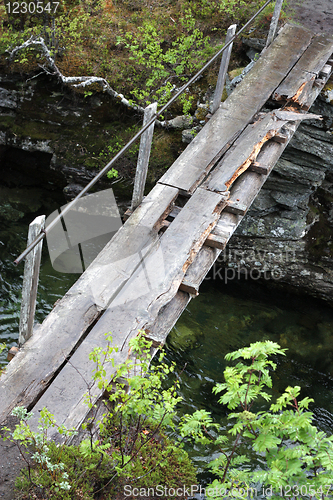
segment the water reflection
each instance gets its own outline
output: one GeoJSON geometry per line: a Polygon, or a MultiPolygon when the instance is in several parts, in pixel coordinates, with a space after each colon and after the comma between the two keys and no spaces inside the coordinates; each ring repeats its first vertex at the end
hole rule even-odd
{"type": "MultiPolygon", "coordinates": [[[[176,361],[179,373],[186,366],[181,375],[181,390],[184,401],[181,411],[191,413],[197,409],[204,408],[211,412],[223,425],[227,426],[227,409],[218,404],[218,398],[212,394],[212,389],[215,384],[223,381],[223,371],[226,365],[224,358],[225,354],[260,340],[273,340],[288,349],[286,357],[277,357],[276,361],[278,366],[273,378],[273,396],[279,396],[288,385],[298,385],[302,387],[301,397],[309,396],[315,400],[315,404],[310,408],[314,413],[316,425],[330,434],[333,430],[333,309],[314,299],[294,296],[284,292],[272,291],[247,281],[242,283],[236,282],[226,285],[216,282],[205,283],[196,299],[191,302],[169,336],[166,348],[168,361],[176,361]]],[[[212,458],[204,455],[204,451],[197,447],[189,452],[200,468],[212,458]]]]}

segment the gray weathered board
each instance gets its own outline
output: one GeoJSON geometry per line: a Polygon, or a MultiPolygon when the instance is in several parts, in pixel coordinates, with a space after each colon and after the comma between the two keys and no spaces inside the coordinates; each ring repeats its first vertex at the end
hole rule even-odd
{"type": "Polygon", "coordinates": [[[38,329],[13,359],[0,379],[0,423],[4,420],[13,407],[18,404],[26,406],[31,406],[51,381],[55,373],[59,370],[75,347],[89,331],[102,313],[117,295],[140,264],[142,257],[150,251],[159,240],[158,233],[162,222],[169,213],[178,194],[178,190],[169,186],[156,185],[155,187],[102,251],[88,269],[57,304],[38,329]]]}
{"type": "Polygon", "coordinates": [[[298,26],[286,25],[279,35],[267,50],[260,58],[227,100],[223,103],[210,120],[159,181],[164,184],[174,186],[185,192],[192,193],[213,166],[215,161],[225,152],[271,95],[294,65],[310,43],[313,35],[307,30],[298,26]]]}
{"type": "MultiPolygon", "coordinates": [[[[120,349],[115,355],[115,362],[125,361],[128,355],[128,341],[135,337],[141,329],[149,329],[156,319],[160,310],[169,303],[176,294],[187,270],[209,234],[216,224],[225,205],[225,196],[199,188],[194,194],[160,239],[160,244],[155,246],[120,292],[114,299],[81,345],[76,350],[67,364],[63,368],[35,406],[36,413],[45,406],[54,414],[58,424],[64,424],[68,427],[77,426],[83,421],[89,409],[84,402],[87,385],[85,381],[90,381],[94,364],[89,359],[89,354],[93,348],[106,346],[105,333],[112,332],[114,343],[120,349]]],[[[94,401],[100,397],[103,391],[95,385],[90,388],[90,393],[94,401]]],[[[115,369],[110,363],[106,368],[107,376],[111,377],[115,369]]],[[[37,424],[37,416],[31,423],[33,429],[37,424]]]]}
{"type": "Polygon", "coordinates": [[[247,126],[234,145],[224,156],[210,175],[204,185],[208,189],[217,192],[222,192],[227,191],[235,180],[256,160],[259,153],[264,144],[275,136],[287,122],[282,120],[278,120],[272,112],[260,117],[258,121],[251,125],[247,126]]]}
{"type": "MultiPolygon", "coordinates": [[[[223,210],[219,221],[214,229],[213,234],[217,236],[220,242],[220,246],[215,248],[205,246],[201,249],[193,263],[188,269],[180,286],[179,291],[165,310],[161,311],[161,315],[151,327],[149,331],[148,336],[155,346],[164,344],[167,336],[171,328],[192,297],[198,294],[200,285],[219,256],[221,252],[226,246],[230,238],[245,215],[237,215],[223,210]],[[164,332],[161,326],[165,322],[165,327],[164,332]]],[[[268,167],[268,174],[262,175],[248,170],[240,177],[235,182],[232,186],[230,192],[230,200],[238,200],[243,206],[250,207],[274,166],[276,162],[284,150],[287,144],[274,142],[273,141],[265,144],[258,156],[260,163],[268,167]]],[[[286,133],[290,141],[300,122],[294,122],[286,125],[286,133]]]]}
{"type": "Polygon", "coordinates": [[[307,96],[315,80],[333,51],[333,37],[325,35],[316,35],[313,39],[310,45],[301,57],[287,77],[281,83],[274,93],[273,98],[278,101],[282,100],[287,101],[294,98],[300,105],[304,105],[307,99],[307,96]]]}

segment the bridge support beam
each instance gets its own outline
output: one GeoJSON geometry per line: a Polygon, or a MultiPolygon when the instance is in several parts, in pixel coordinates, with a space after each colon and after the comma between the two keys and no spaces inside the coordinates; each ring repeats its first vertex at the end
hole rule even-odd
{"type": "MultiPolygon", "coordinates": [[[[233,44],[229,44],[231,45],[223,52],[218,78],[214,95],[214,99],[211,108],[211,113],[214,114],[220,106],[228,68],[232,49],[233,44]]],[[[237,26],[235,23],[228,28],[226,37],[225,44],[227,44],[235,34],[237,26]]]]}
{"type": "MultiPolygon", "coordinates": [[[[154,127],[154,123],[141,135],[140,147],[139,151],[133,192],[131,208],[132,211],[139,206],[143,198],[145,185],[147,174],[152,142],[154,127]]],[[[144,115],[143,126],[149,122],[157,111],[157,102],[154,102],[145,108],[144,115]]]]}
{"type": "Polygon", "coordinates": [[[276,0],[275,5],[274,11],[271,22],[270,27],[270,28],[266,43],[266,47],[268,47],[274,39],[276,33],[282,7],[283,1],[284,0],[276,0]]]}
{"type": "MultiPolygon", "coordinates": [[[[35,311],[36,307],[37,290],[38,286],[40,265],[43,240],[26,256],[22,289],[22,297],[19,328],[19,346],[21,346],[32,336],[35,311]]],[[[30,223],[29,228],[27,246],[29,246],[39,235],[45,226],[45,215],[37,217],[30,223]]]]}

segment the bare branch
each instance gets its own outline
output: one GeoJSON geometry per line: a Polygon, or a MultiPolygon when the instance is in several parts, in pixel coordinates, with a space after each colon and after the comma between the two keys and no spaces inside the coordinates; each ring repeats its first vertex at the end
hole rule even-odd
{"type": "MultiPolygon", "coordinates": [[[[29,47],[34,46],[39,48],[43,54],[47,62],[47,66],[40,64],[37,65],[47,74],[53,76],[57,76],[63,84],[78,88],[84,88],[96,83],[101,85],[102,91],[109,95],[125,106],[143,114],[145,109],[140,105],[134,104],[124,97],[124,95],[114,90],[104,78],[93,76],[67,76],[63,75],[57,66],[52,55],[45,42],[43,37],[32,36],[22,44],[6,51],[9,53],[8,61],[12,62],[18,52],[29,47]]],[[[162,121],[156,120],[156,124],[162,127],[170,128],[174,128],[171,122],[167,121],[162,121]]],[[[169,80],[167,79],[165,83],[169,80]]]]}
{"type": "Polygon", "coordinates": [[[144,112],[144,108],[138,105],[133,104],[122,95],[114,90],[104,78],[92,76],[87,76],[67,77],[63,75],[57,66],[43,38],[31,36],[27,41],[11,50],[6,50],[9,54],[8,62],[12,62],[17,53],[22,50],[32,46],[35,46],[40,48],[48,64],[48,69],[45,66],[39,65],[47,74],[59,76],[58,77],[64,85],[71,85],[74,87],[86,87],[92,84],[99,83],[102,87],[103,91],[117,100],[127,107],[143,113],[144,112]]]}

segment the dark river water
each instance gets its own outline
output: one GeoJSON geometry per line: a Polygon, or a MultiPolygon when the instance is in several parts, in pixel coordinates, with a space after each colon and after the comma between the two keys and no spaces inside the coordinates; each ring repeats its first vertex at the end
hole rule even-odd
{"type": "MultiPolygon", "coordinates": [[[[319,301],[265,288],[257,282],[245,281],[236,281],[225,284],[219,280],[213,280],[212,276],[201,286],[200,295],[190,303],[168,338],[166,349],[168,361],[176,361],[178,371],[184,370],[181,375],[181,392],[184,399],[183,412],[191,412],[198,408],[207,408],[219,420],[225,419],[225,411],[217,404],[217,398],[212,395],[212,387],[223,380],[223,371],[226,365],[224,358],[225,354],[255,341],[269,339],[288,349],[287,357],[278,359],[278,367],[274,377],[274,391],[278,394],[289,385],[301,385],[303,397],[308,396],[316,399],[313,408],[317,425],[330,433],[333,425],[333,309],[319,301]]],[[[6,342],[9,347],[17,342],[23,265],[15,266],[12,262],[25,247],[28,225],[37,214],[31,214],[17,222],[2,222],[0,230],[0,276],[1,282],[0,305],[0,342],[6,342]]],[[[51,266],[46,247],[44,245],[37,305],[36,320],[41,322],[58,298],[62,297],[79,275],[57,273],[51,266]]],[[[200,468],[207,459],[201,456],[202,450],[194,449],[192,455],[200,468]]],[[[7,363],[3,352],[0,361],[1,365],[7,363]]]]}

